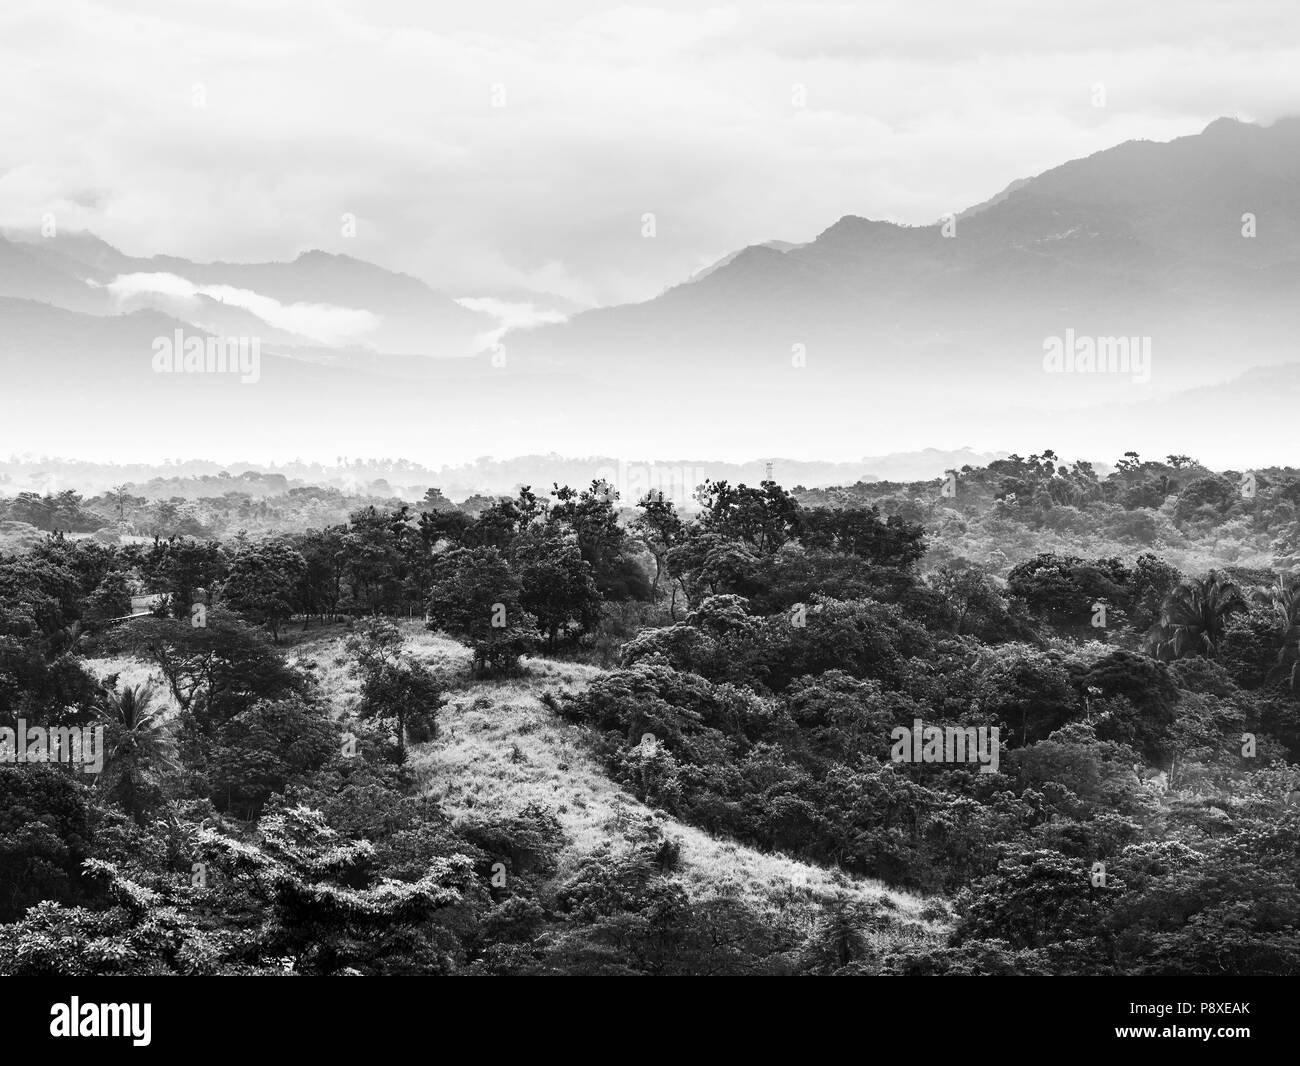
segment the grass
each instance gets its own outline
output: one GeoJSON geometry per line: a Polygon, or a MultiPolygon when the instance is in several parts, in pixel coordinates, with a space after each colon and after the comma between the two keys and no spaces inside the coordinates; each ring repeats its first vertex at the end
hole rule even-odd
{"type": "Polygon", "coordinates": [[[153,706],[169,719],[180,709],[173,696],[160,669],[156,666],[135,657],[119,656],[88,658],[83,661],[86,668],[95,678],[102,681],[114,674],[118,675],[117,687],[119,691],[125,687],[151,684],[154,692],[153,706]]]}

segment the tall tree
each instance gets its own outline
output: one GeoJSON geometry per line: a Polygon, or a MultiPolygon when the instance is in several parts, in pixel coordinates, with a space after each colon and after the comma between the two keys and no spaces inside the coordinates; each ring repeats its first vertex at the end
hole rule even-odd
{"type": "Polygon", "coordinates": [[[439,556],[434,570],[434,581],[428,603],[429,628],[443,630],[453,637],[466,643],[473,653],[473,670],[478,677],[487,671],[513,668],[521,654],[530,649],[536,641],[537,619],[523,608],[521,601],[521,582],[505,555],[495,547],[454,549],[439,556]]]}
{"type": "Polygon", "coordinates": [[[684,536],[685,526],[672,503],[661,490],[652,490],[639,500],[637,505],[642,511],[630,524],[631,531],[642,539],[655,561],[656,568],[651,591],[651,600],[657,600],[659,584],[665,567],[668,553],[684,536]]]}
{"type": "Polygon", "coordinates": [[[174,765],[174,747],[164,727],[162,708],[155,703],[155,691],[151,683],[133,686],[126,685],[118,689],[115,684],[106,685],[96,716],[105,726],[104,746],[105,760],[98,784],[110,798],[121,805],[124,811],[139,822],[143,822],[146,813],[164,799],[160,781],[174,765]]]}
{"type": "Polygon", "coordinates": [[[277,643],[280,627],[294,612],[300,587],[308,566],[302,555],[283,538],[273,538],[251,546],[236,556],[230,566],[229,574],[222,587],[222,597],[227,606],[255,624],[265,625],[270,631],[273,641],[277,643]]]}

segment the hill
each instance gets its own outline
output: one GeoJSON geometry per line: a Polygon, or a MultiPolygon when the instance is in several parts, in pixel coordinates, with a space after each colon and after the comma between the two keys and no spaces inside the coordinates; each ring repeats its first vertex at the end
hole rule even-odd
{"type": "MultiPolygon", "coordinates": [[[[432,799],[455,820],[516,814],[532,803],[555,811],[565,832],[565,841],[557,880],[561,880],[601,846],[619,842],[621,830],[640,820],[655,819],[668,837],[681,841],[680,880],[692,900],[739,899],[774,919],[810,929],[819,904],[844,897],[888,914],[892,920],[875,944],[882,951],[940,945],[947,931],[946,922],[934,920],[940,908],[915,894],[723,840],[651,810],[613,784],[589,752],[590,739],[584,729],[562,720],[541,702],[544,694],[581,691],[600,670],[586,665],[528,659],[521,678],[471,683],[457,690],[439,714],[439,738],[412,748],[411,761],[420,792],[432,799]]],[[[291,649],[297,660],[313,662],[338,715],[353,709],[358,685],[345,667],[344,634],[336,628],[321,632],[306,631],[291,649]]],[[[469,655],[463,646],[412,623],[402,625],[410,651],[433,668],[463,672],[469,655]]]]}

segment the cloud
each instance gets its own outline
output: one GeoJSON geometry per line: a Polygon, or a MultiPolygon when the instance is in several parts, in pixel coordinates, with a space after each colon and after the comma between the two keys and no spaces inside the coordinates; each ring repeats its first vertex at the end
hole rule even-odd
{"type": "Polygon", "coordinates": [[[478,349],[493,348],[509,330],[525,330],[544,324],[553,324],[565,322],[569,316],[559,311],[540,308],[530,302],[507,301],[491,297],[459,297],[456,302],[470,310],[484,312],[497,318],[500,324],[498,328],[481,335],[476,339],[478,349]]]}
{"type": "Polygon", "coordinates": [[[343,252],[420,276],[438,288],[478,294],[546,282],[557,266],[569,299],[600,303],[647,298],[690,275],[704,256],[771,239],[805,241],[846,213],[920,224],[983,200],[1014,180],[1131,138],[1165,139],[1198,131],[1219,114],[1270,120],[1300,100],[1300,60],[1289,2],[1263,0],[1245,15],[1231,0],[1191,0],[1177,9],[1115,1],[1007,0],[996,17],[966,0],[718,4],[671,0],[612,8],[587,0],[484,2],[451,10],[410,0],[232,1],[215,10],[162,2],[8,0],[0,11],[0,94],[24,104],[0,112],[0,224],[28,228],[53,211],[62,229],[89,228],[136,255],[166,251],[196,259],[290,259],[308,247],[343,252]],[[341,236],[342,214],[357,216],[356,238],[341,236]],[[640,235],[645,213],[656,214],[656,237],[640,235]],[[1091,105],[1095,83],[1106,85],[1106,107],[1091,105]]]}
{"type": "Polygon", "coordinates": [[[287,304],[250,290],[224,285],[199,285],[177,275],[164,272],[148,273],[139,272],[118,276],[105,286],[123,304],[134,297],[154,294],[196,302],[203,296],[246,310],[272,326],[329,345],[339,345],[360,342],[379,325],[379,317],[369,311],[324,304],[295,303],[287,304]]]}

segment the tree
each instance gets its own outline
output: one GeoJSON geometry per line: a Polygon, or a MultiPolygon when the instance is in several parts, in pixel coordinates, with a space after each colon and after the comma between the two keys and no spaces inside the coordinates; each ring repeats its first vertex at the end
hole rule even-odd
{"type": "Polygon", "coordinates": [[[396,512],[377,509],[371,505],[349,515],[349,525],[341,537],[341,550],[350,593],[351,606],[372,613],[397,607],[402,588],[404,553],[407,537],[413,535],[407,524],[408,515],[404,507],[396,512]]]}
{"type": "Polygon", "coordinates": [[[151,683],[117,689],[114,678],[105,685],[97,716],[105,725],[105,760],[99,785],[110,799],[120,804],[124,811],[138,822],[143,822],[146,813],[165,798],[160,784],[165,774],[174,767],[174,746],[164,727],[161,708],[154,703],[155,691],[151,683]]]}
{"type": "Polygon", "coordinates": [[[1113,878],[1103,887],[1093,887],[1088,867],[1079,859],[1041,849],[1008,856],[995,873],[978,880],[959,894],[958,907],[961,917],[955,939],[956,944],[969,939],[1006,941],[1015,948],[1036,948],[1072,941],[1089,941],[1097,936],[1112,899],[1119,898],[1122,886],[1113,878]]]}
{"type": "Polygon", "coordinates": [[[883,738],[887,738],[895,724],[894,701],[887,698],[878,682],[857,680],[835,669],[817,676],[797,679],[786,694],[790,716],[813,752],[820,758],[853,764],[864,758],[879,758],[884,748],[883,738]]]}
{"type": "MultiPolygon", "coordinates": [[[[45,901],[33,907],[18,924],[0,927],[0,975],[283,974],[286,970],[305,975],[449,972],[460,947],[450,929],[482,899],[466,845],[450,854],[427,852],[406,880],[387,875],[371,841],[350,839],[326,822],[320,812],[300,805],[290,805],[263,817],[246,837],[190,823],[182,852],[185,872],[145,865],[132,856],[87,860],[87,872],[113,906],[97,911],[45,901]],[[191,882],[191,863],[205,871],[201,885],[191,882]]],[[[163,842],[149,839],[150,849],[163,842]]]]}
{"type": "Polygon", "coordinates": [[[260,700],[223,724],[216,735],[205,771],[207,794],[219,811],[228,811],[245,820],[255,819],[273,795],[283,794],[290,785],[324,766],[340,750],[338,725],[331,721],[327,711],[311,701],[296,696],[277,700],[260,700]]]}
{"type": "Polygon", "coordinates": [[[228,558],[220,543],[175,537],[165,541],[156,538],[141,560],[141,568],[151,591],[162,594],[165,599],[165,608],[174,618],[188,620],[197,590],[211,590],[225,577],[228,566],[228,558]]]}
{"type": "Polygon", "coordinates": [[[1118,649],[1093,663],[1080,682],[1082,687],[1110,700],[1123,699],[1110,703],[1102,721],[1097,724],[1096,733],[1100,739],[1127,743],[1154,764],[1165,763],[1170,755],[1169,733],[1174,723],[1178,692],[1169,676],[1169,669],[1164,663],[1126,650],[1118,649]]]}
{"type": "Polygon", "coordinates": [[[801,513],[799,539],[805,546],[866,559],[877,565],[906,569],[914,565],[925,553],[924,530],[919,524],[908,522],[896,514],[882,521],[878,506],[834,509],[822,507],[804,509],[801,513]]]}
{"type": "Polygon", "coordinates": [[[873,973],[875,960],[870,933],[881,923],[875,911],[864,902],[840,893],[824,905],[820,920],[803,948],[801,961],[806,969],[819,975],[873,973]]]}
{"type": "Polygon", "coordinates": [[[441,489],[436,487],[431,487],[426,490],[423,498],[416,505],[415,510],[420,513],[433,512],[451,513],[457,510],[456,505],[450,500],[445,497],[441,489]]]}
{"type": "Polygon", "coordinates": [[[112,634],[106,645],[110,650],[127,651],[147,657],[160,668],[183,714],[189,715],[205,734],[215,730],[216,725],[263,698],[273,699],[299,691],[304,683],[300,675],[289,668],[264,635],[221,607],[208,611],[206,627],[194,627],[187,621],[148,617],[137,618],[112,634]]]}
{"type": "Polygon", "coordinates": [[[1300,676],[1300,578],[1285,579],[1279,576],[1275,584],[1267,588],[1257,589],[1252,597],[1255,603],[1265,608],[1271,617],[1278,650],[1273,674],[1283,679],[1294,689],[1300,676]]]}
{"type": "Polygon", "coordinates": [[[368,841],[349,841],[325,822],[320,813],[300,806],[261,819],[258,826],[261,844],[251,856],[247,844],[209,830],[203,833],[202,851],[228,878],[269,903],[259,953],[291,957],[297,972],[326,975],[363,963],[373,967],[398,944],[414,945],[421,939],[420,931],[439,910],[461,904],[473,877],[467,857],[435,858],[417,881],[402,881],[374,875],[374,846],[368,841]]]}
{"type": "Polygon", "coordinates": [[[698,520],[701,529],[744,542],[760,553],[773,552],[801,529],[802,513],[798,503],[791,494],[773,481],[763,481],[757,489],[741,484],[733,487],[725,480],[716,481],[706,480],[696,491],[695,496],[703,508],[698,520]]]}
{"type": "Polygon", "coordinates": [[[932,586],[942,597],[951,610],[954,632],[958,635],[969,632],[985,635],[996,635],[1010,626],[1010,620],[1003,595],[985,570],[979,566],[947,564],[941,567],[930,579],[932,586]]]}
{"type": "Polygon", "coordinates": [[[631,522],[630,527],[643,541],[655,560],[656,568],[651,590],[651,600],[657,600],[659,583],[664,569],[669,550],[681,541],[684,535],[685,527],[672,502],[659,489],[647,493],[637,504],[642,513],[631,522]]]}
{"type": "Polygon", "coordinates": [[[424,664],[403,653],[404,639],[396,626],[382,618],[369,621],[361,633],[349,638],[346,648],[357,658],[353,671],[361,677],[361,697],[356,711],[364,719],[391,721],[397,745],[397,762],[405,761],[407,728],[417,722],[423,727],[422,734],[434,731],[436,711],[443,701],[442,686],[432,671],[424,664]]]}
{"type": "Polygon", "coordinates": [[[1162,604],[1159,622],[1148,636],[1149,645],[1159,658],[1174,659],[1193,654],[1216,658],[1229,621],[1234,614],[1248,607],[1236,583],[1216,571],[1212,571],[1205,577],[1186,581],[1173,591],[1162,604]]]}
{"type": "Polygon", "coordinates": [[[120,571],[113,571],[106,575],[86,599],[83,606],[83,618],[87,621],[99,621],[124,617],[131,613],[131,591],[126,575],[120,571]]]}
{"type": "Polygon", "coordinates": [[[515,498],[503,498],[495,501],[478,515],[477,521],[466,532],[465,539],[468,544],[480,547],[495,547],[502,550],[508,549],[513,540],[545,517],[548,505],[533,493],[530,486],[522,486],[515,498]]]}
{"type": "Polygon", "coordinates": [[[523,608],[521,601],[521,581],[501,551],[494,547],[454,549],[439,556],[435,564],[433,584],[428,601],[429,629],[441,629],[470,646],[475,677],[488,671],[507,670],[515,666],[519,657],[536,643],[537,619],[523,608]]]}
{"type": "Polygon", "coordinates": [[[1130,575],[1119,559],[1100,559],[1090,562],[1077,557],[1043,553],[1013,568],[1008,575],[1008,588],[1013,595],[1020,598],[1032,612],[1056,627],[1086,632],[1090,627],[1094,603],[1101,599],[1113,604],[1127,600],[1125,585],[1130,575]]]}
{"type": "Polygon", "coordinates": [[[1168,596],[1175,590],[1183,579],[1179,570],[1151,553],[1144,553],[1135,561],[1129,586],[1131,623],[1138,633],[1145,633],[1158,622],[1163,604],[1168,596]]]}
{"type": "Polygon", "coordinates": [[[34,723],[65,724],[87,720],[93,709],[97,684],[71,650],[76,643],[80,594],[78,577],[66,561],[36,552],[13,559],[0,558],[0,724],[9,725],[20,716],[34,723]]]}
{"type": "Polygon", "coordinates": [[[592,575],[592,566],[583,558],[576,541],[553,534],[527,537],[515,547],[514,557],[521,583],[520,603],[523,609],[537,618],[540,631],[546,638],[548,651],[554,652],[560,635],[572,627],[578,634],[588,631],[598,618],[601,599],[592,575]]]}
{"type": "Polygon", "coordinates": [[[693,606],[709,595],[733,594],[750,597],[762,588],[756,579],[760,560],[751,547],[743,541],[729,539],[718,533],[701,531],[693,526],[686,536],[666,553],[668,564],[682,589],[688,606],[693,606]]]}
{"type": "Polygon", "coordinates": [[[125,506],[129,496],[130,484],[124,483],[113,487],[111,491],[111,498],[116,506],[117,510],[117,517],[119,524],[125,523],[125,506]]]}
{"type": "Polygon", "coordinates": [[[1223,476],[1213,475],[1192,480],[1179,494],[1175,514],[1178,521],[1185,522],[1199,518],[1208,518],[1217,523],[1241,498],[1235,481],[1223,476]]]}
{"type": "Polygon", "coordinates": [[[336,613],[343,596],[343,586],[346,570],[344,543],[344,527],[331,527],[324,530],[307,532],[298,542],[297,548],[304,561],[305,567],[294,597],[307,615],[314,614],[323,619],[336,613]]]}
{"type": "Polygon", "coordinates": [[[85,894],[82,863],[89,855],[94,835],[90,819],[88,787],[56,765],[0,765],[0,923],[17,920],[27,908],[44,900],[76,902],[85,894]]]}
{"type": "Polygon", "coordinates": [[[640,569],[627,553],[627,537],[619,522],[615,506],[619,495],[607,481],[593,480],[589,488],[579,492],[567,486],[554,488],[552,494],[557,499],[546,514],[547,524],[572,533],[583,559],[590,564],[594,581],[601,595],[607,599],[619,601],[647,598],[650,590],[640,569]]]}
{"type": "Polygon", "coordinates": [[[467,512],[453,508],[449,510],[435,510],[425,511],[420,514],[418,529],[426,554],[431,554],[439,544],[445,542],[455,545],[464,544],[476,522],[467,512]]]}
{"type": "Polygon", "coordinates": [[[227,606],[255,624],[265,625],[269,628],[274,643],[278,643],[279,627],[294,613],[300,586],[307,572],[307,565],[303,556],[283,539],[276,538],[251,546],[235,557],[230,566],[229,574],[222,588],[222,596],[227,606]]]}
{"type": "Polygon", "coordinates": [[[730,643],[728,651],[737,668],[752,671],[752,677],[781,692],[798,677],[837,669],[857,678],[875,678],[897,686],[908,658],[927,655],[933,644],[926,629],[905,616],[897,606],[868,600],[840,601],[816,595],[802,610],[767,617],[753,637],[743,637],[730,643]]]}
{"type": "Polygon", "coordinates": [[[103,519],[82,509],[82,496],[72,490],[65,490],[57,494],[41,496],[28,492],[19,493],[8,505],[9,520],[24,522],[44,531],[63,531],[73,533],[92,532],[105,524],[103,519]]]}
{"type": "Polygon", "coordinates": [[[983,651],[975,675],[974,695],[981,713],[994,723],[1006,723],[1011,736],[1003,735],[1003,744],[1012,739],[1019,746],[1047,737],[1053,730],[1067,721],[1079,705],[1079,699],[1071,686],[1069,674],[1061,664],[1044,653],[1024,644],[1005,644],[983,651]]]}

